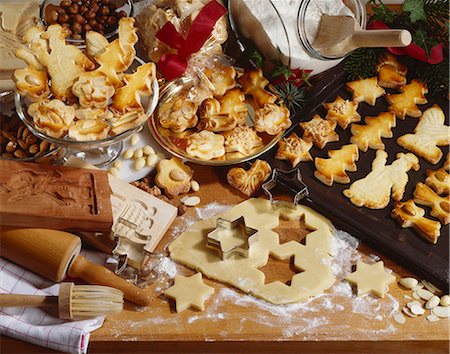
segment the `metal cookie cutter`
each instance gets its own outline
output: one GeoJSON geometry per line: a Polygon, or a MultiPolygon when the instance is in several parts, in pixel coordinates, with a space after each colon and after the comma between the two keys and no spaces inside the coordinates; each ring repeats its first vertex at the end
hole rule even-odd
{"type": "Polygon", "coordinates": [[[293,169],[289,171],[280,170],[275,168],[272,173],[270,177],[266,182],[262,184],[262,189],[268,197],[270,202],[274,207],[283,206],[287,206],[294,207],[299,204],[301,200],[309,196],[309,191],[307,186],[302,180],[301,173],[299,169],[293,169]],[[277,200],[274,198],[272,190],[280,186],[294,195],[292,203],[285,201],[277,200]]]}

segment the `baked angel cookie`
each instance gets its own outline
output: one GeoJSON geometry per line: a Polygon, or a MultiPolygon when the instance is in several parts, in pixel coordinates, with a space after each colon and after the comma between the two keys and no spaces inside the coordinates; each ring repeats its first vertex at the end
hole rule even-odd
{"type": "Polygon", "coordinates": [[[218,98],[220,105],[220,109],[221,113],[230,115],[236,118],[238,125],[246,125],[246,120],[248,113],[247,107],[245,103],[245,96],[239,88],[234,88],[227,91],[224,96],[218,98]]]}
{"type": "Polygon", "coordinates": [[[334,102],[326,103],[325,102],[324,106],[327,110],[326,120],[336,121],[339,126],[343,129],[347,129],[348,125],[354,122],[358,122],[362,119],[357,110],[359,103],[357,102],[346,100],[338,96],[334,102]]]}
{"type": "Polygon", "coordinates": [[[424,95],[428,93],[427,85],[416,80],[412,80],[410,84],[402,86],[398,89],[402,92],[399,94],[387,94],[386,99],[388,101],[389,105],[388,109],[396,114],[397,118],[404,119],[408,116],[416,118],[420,117],[422,115],[422,111],[418,108],[417,104],[425,104],[428,102],[424,95]]]}
{"type": "Polygon", "coordinates": [[[227,180],[230,185],[231,186],[237,189],[247,196],[252,196],[261,186],[267,179],[270,175],[272,170],[269,164],[265,161],[260,160],[256,160],[248,171],[241,168],[233,168],[228,171],[227,176],[227,180]]]}
{"type": "Polygon", "coordinates": [[[109,131],[112,127],[104,121],[100,120],[92,120],[86,119],[76,121],[74,125],[69,128],[68,134],[70,138],[79,141],[94,141],[104,139],[108,136],[109,131]]]}
{"type": "Polygon", "coordinates": [[[158,110],[158,118],[159,122],[163,128],[171,129],[174,133],[180,133],[189,128],[194,128],[198,122],[197,112],[198,108],[198,104],[188,99],[188,91],[184,91],[176,96],[160,104],[158,110]]]}
{"type": "Polygon", "coordinates": [[[416,205],[412,199],[405,202],[395,201],[394,208],[391,213],[391,217],[397,220],[402,228],[413,228],[426,240],[434,244],[436,244],[440,234],[441,224],[438,222],[424,217],[425,213],[424,209],[421,208],[416,205]]]}
{"type": "Polygon", "coordinates": [[[416,186],[413,196],[416,203],[427,206],[431,208],[430,215],[438,219],[443,225],[447,225],[450,221],[450,197],[449,195],[442,197],[437,194],[429,187],[423,183],[419,182],[416,186]]]}
{"type": "Polygon", "coordinates": [[[225,155],[224,138],[222,135],[214,133],[210,131],[204,130],[200,132],[189,135],[186,151],[189,155],[203,160],[209,160],[220,157],[225,155]]]}
{"type": "Polygon", "coordinates": [[[404,85],[407,83],[406,76],[408,70],[407,67],[400,63],[394,55],[387,51],[383,56],[376,69],[378,73],[378,84],[383,87],[388,88],[396,88],[404,85]]]}
{"type": "Polygon", "coordinates": [[[394,112],[384,112],[375,117],[366,117],[365,120],[366,125],[362,125],[352,124],[351,129],[352,137],[350,138],[350,142],[357,145],[361,151],[367,152],[368,148],[376,150],[380,149],[384,150],[385,146],[380,137],[387,138],[392,138],[393,136],[392,130],[396,125],[396,118],[394,112]]]}
{"type": "Polygon", "coordinates": [[[320,181],[326,185],[331,186],[333,182],[345,184],[350,182],[350,178],[345,171],[355,172],[357,169],[355,162],[359,157],[358,146],[354,144],[350,144],[348,145],[344,145],[341,149],[328,151],[329,159],[319,158],[315,158],[315,164],[316,170],[313,175],[320,181]]]}
{"type": "Polygon", "coordinates": [[[425,181],[425,184],[434,190],[437,194],[441,195],[443,194],[448,195],[450,192],[450,176],[448,172],[443,169],[439,169],[437,170],[427,170],[426,173],[427,177],[425,181]]]}
{"type": "Polygon", "coordinates": [[[226,153],[230,153],[237,152],[242,154],[246,156],[250,154],[257,149],[263,146],[263,142],[262,138],[257,135],[256,131],[252,128],[244,125],[245,126],[236,126],[233,130],[223,133],[225,140],[224,144],[226,153]]]}
{"type": "Polygon", "coordinates": [[[277,105],[270,103],[261,108],[255,111],[255,129],[259,132],[265,132],[270,135],[274,135],[278,134],[288,128],[292,125],[290,118],[290,111],[285,107],[277,105]]]}
{"type": "Polygon", "coordinates": [[[197,126],[197,130],[206,130],[214,132],[222,132],[229,131],[235,128],[237,124],[237,118],[230,114],[222,113],[221,109],[221,105],[219,101],[214,98],[207,98],[201,105],[198,112],[199,118],[199,123],[197,126]]]}
{"type": "Polygon", "coordinates": [[[422,157],[429,162],[436,165],[441,159],[443,155],[442,150],[437,146],[448,146],[450,143],[450,127],[444,124],[445,120],[445,115],[441,108],[435,104],[432,107],[426,110],[423,114],[414,130],[414,134],[407,134],[402,136],[397,139],[397,144],[422,157]]]}
{"type": "Polygon", "coordinates": [[[406,185],[408,182],[408,176],[407,172],[412,169],[416,171],[420,168],[417,156],[410,153],[405,154],[401,153],[397,153],[396,160],[390,165],[386,165],[388,154],[383,150],[377,150],[375,159],[372,164],[372,170],[367,176],[352,183],[348,189],[344,190],[343,194],[350,199],[353,204],[359,207],[364,206],[371,209],[384,209],[389,203],[391,195],[394,200],[400,201],[403,197],[406,185]]]}
{"type": "Polygon", "coordinates": [[[250,95],[253,99],[254,106],[255,110],[261,109],[266,105],[275,103],[278,97],[264,89],[270,82],[264,77],[261,69],[257,69],[246,72],[244,75],[237,79],[242,88],[242,92],[246,95],[250,95]]]}
{"type": "Polygon", "coordinates": [[[216,97],[220,97],[224,95],[228,91],[236,86],[236,73],[235,69],[231,66],[226,66],[218,64],[214,67],[205,69],[204,73],[210,82],[213,88],[213,95],[216,97]]]}
{"type": "Polygon", "coordinates": [[[320,149],[323,149],[325,145],[329,142],[334,142],[339,140],[339,135],[335,131],[337,123],[336,121],[331,121],[322,119],[319,115],[315,115],[310,121],[306,122],[298,123],[304,132],[302,137],[305,141],[309,141],[314,143],[314,145],[320,149]]]}
{"type": "Polygon", "coordinates": [[[155,179],[156,185],[164,190],[165,194],[170,197],[175,197],[180,194],[188,193],[190,189],[191,184],[190,182],[193,176],[193,172],[191,168],[183,163],[179,158],[174,157],[170,159],[164,159],[159,162],[156,167],[157,173],[155,179]]]}
{"type": "Polygon", "coordinates": [[[312,157],[309,151],[312,147],[313,143],[305,141],[297,136],[298,135],[294,133],[286,138],[282,138],[278,144],[278,150],[275,156],[276,159],[283,160],[289,160],[294,168],[298,163],[302,161],[312,161],[312,157]]]}
{"type": "Polygon", "coordinates": [[[37,129],[54,138],[59,138],[65,135],[73,123],[75,116],[75,110],[73,106],[69,106],[57,99],[45,100],[33,103],[28,108],[28,114],[32,117],[37,129]]]}
{"type": "Polygon", "coordinates": [[[79,78],[72,87],[72,92],[79,100],[80,106],[83,107],[104,108],[108,106],[110,98],[114,95],[115,90],[113,85],[108,80],[104,74],[100,72],[86,72],[81,74],[79,78]]]}
{"type": "Polygon", "coordinates": [[[347,89],[352,92],[353,96],[353,101],[358,102],[365,102],[370,105],[375,106],[377,98],[385,95],[386,93],[382,87],[378,85],[378,81],[377,77],[370,77],[372,78],[362,79],[346,83],[346,86],[347,89]]]}

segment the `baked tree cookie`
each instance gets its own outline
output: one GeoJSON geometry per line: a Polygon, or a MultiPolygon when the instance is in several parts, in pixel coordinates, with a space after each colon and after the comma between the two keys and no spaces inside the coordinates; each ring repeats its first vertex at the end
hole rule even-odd
{"type": "Polygon", "coordinates": [[[336,121],[331,121],[322,119],[317,113],[310,121],[306,122],[298,123],[304,132],[302,138],[306,141],[313,142],[314,145],[320,149],[322,149],[329,142],[334,142],[339,140],[339,135],[335,131],[337,123],[336,121]]]}
{"type": "Polygon", "coordinates": [[[391,217],[397,220],[402,228],[413,228],[426,240],[434,244],[436,244],[440,235],[441,223],[424,217],[425,213],[424,209],[421,208],[416,205],[412,199],[405,202],[395,201],[394,208],[391,213],[391,217]]]}
{"type": "Polygon", "coordinates": [[[433,170],[426,170],[427,177],[425,181],[425,184],[434,190],[438,194],[442,195],[443,194],[448,195],[450,192],[450,174],[443,169],[433,170]]]}
{"type": "Polygon", "coordinates": [[[370,105],[375,106],[377,98],[385,95],[386,93],[382,87],[378,85],[377,77],[370,77],[372,78],[362,79],[346,83],[346,88],[353,93],[353,101],[358,102],[365,102],[370,105]]]}
{"type": "Polygon", "coordinates": [[[357,296],[360,296],[369,293],[369,292],[381,298],[383,298],[388,289],[388,285],[396,281],[396,277],[395,276],[386,272],[383,261],[380,261],[374,264],[367,264],[361,261],[357,261],[356,271],[346,277],[346,280],[357,286],[357,296]]]}
{"type": "Polygon", "coordinates": [[[185,277],[180,275],[176,275],[174,281],[174,285],[164,291],[164,295],[171,299],[175,300],[176,304],[176,312],[181,312],[191,307],[203,311],[205,307],[204,304],[207,298],[211,296],[215,292],[214,288],[204,284],[202,277],[202,273],[197,273],[190,277],[185,277]]]}
{"type": "Polygon", "coordinates": [[[402,92],[399,94],[387,94],[386,98],[389,104],[388,109],[396,114],[397,118],[404,119],[408,116],[416,118],[420,117],[422,115],[422,111],[418,108],[417,104],[425,104],[428,102],[424,95],[428,93],[427,85],[416,80],[412,80],[410,84],[402,86],[398,89],[402,92]]]}
{"type": "Polygon", "coordinates": [[[156,185],[164,190],[165,194],[170,197],[174,197],[180,194],[188,193],[191,187],[191,183],[190,182],[193,176],[193,172],[191,168],[183,163],[179,158],[174,157],[170,159],[164,159],[159,162],[156,167],[157,173],[155,179],[156,185]]]}
{"type": "Polygon", "coordinates": [[[351,129],[352,137],[350,138],[350,142],[357,145],[361,151],[367,152],[368,148],[376,150],[384,150],[385,146],[380,137],[387,138],[392,138],[393,134],[391,129],[396,126],[396,118],[394,112],[384,112],[375,117],[366,117],[365,120],[366,125],[352,124],[351,129]]]}
{"type": "Polygon", "coordinates": [[[326,185],[331,186],[333,182],[345,184],[350,182],[350,178],[345,171],[355,172],[357,169],[355,162],[359,157],[359,153],[357,145],[353,144],[345,145],[340,149],[328,151],[329,159],[319,158],[315,157],[315,164],[316,170],[313,175],[319,180],[326,185]]]}
{"type": "Polygon", "coordinates": [[[339,96],[338,96],[334,102],[326,103],[325,102],[324,106],[327,110],[326,120],[336,121],[339,126],[343,129],[347,129],[348,125],[354,122],[359,122],[361,119],[361,117],[357,110],[359,103],[353,101],[345,100],[339,96]]]}
{"type": "Polygon", "coordinates": [[[312,142],[308,142],[298,137],[296,133],[292,133],[289,137],[283,138],[279,141],[278,146],[278,150],[275,156],[276,159],[283,160],[289,160],[294,168],[298,163],[302,161],[312,161],[312,157],[309,151],[312,148],[313,144],[312,142]]]}
{"type": "Polygon", "coordinates": [[[224,144],[226,153],[230,153],[237,152],[242,154],[246,156],[252,153],[254,150],[263,146],[263,141],[261,137],[259,137],[254,129],[248,126],[242,125],[244,126],[236,126],[233,130],[223,133],[225,140],[224,144]]]}
{"type": "Polygon", "coordinates": [[[189,136],[186,151],[190,156],[196,157],[205,160],[209,160],[223,156],[225,154],[224,139],[222,135],[214,133],[210,131],[205,130],[195,133],[189,136]]]}
{"type": "Polygon", "coordinates": [[[397,139],[397,143],[401,146],[422,157],[429,162],[436,165],[441,159],[443,155],[442,150],[437,146],[448,146],[450,143],[450,127],[444,124],[445,122],[445,115],[441,108],[437,105],[433,105],[432,107],[426,110],[423,114],[414,130],[413,134],[407,134],[402,136],[397,139]]]}
{"type": "Polygon", "coordinates": [[[443,225],[447,225],[450,221],[450,197],[449,195],[442,197],[437,194],[429,187],[423,183],[419,182],[416,186],[413,196],[416,203],[427,206],[431,208],[430,215],[438,219],[443,225]]]}
{"type": "Polygon", "coordinates": [[[232,187],[237,189],[247,196],[253,195],[261,186],[267,179],[270,175],[272,170],[270,166],[266,161],[260,160],[256,160],[248,171],[243,170],[245,169],[235,167],[230,169],[227,174],[227,181],[232,187]]]}
{"type": "Polygon", "coordinates": [[[364,206],[371,209],[384,209],[389,203],[391,195],[394,200],[402,200],[406,185],[408,182],[408,176],[407,172],[412,169],[416,171],[420,168],[417,156],[410,153],[398,153],[394,162],[390,165],[386,165],[388,154],[383,150],[377,150],[375,159],[372,164],[372,171],[365,177],[352,183],[349,188],[343,191],[343,194],[350,199],[353,204],[360,207],[364,206]]]}

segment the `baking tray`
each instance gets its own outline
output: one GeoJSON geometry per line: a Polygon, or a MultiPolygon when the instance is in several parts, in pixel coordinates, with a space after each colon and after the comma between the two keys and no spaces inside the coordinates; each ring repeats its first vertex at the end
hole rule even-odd
{"type": "MultiPolygon", "coordinates": [[[[393,206],[393,201],[383,210],[373,210],[363,207],[356,207],[341,193],[351,185],[334,183],[330,188],[314,178],[314,162],[301,162],[297,167],[301,171],[303,182],[309,187],[310,197],[302,202],[312,207],[331,219],[336,226],[345,230],[414,273],[428,280],[447,293],[449,288],[449,225],[441,227],[441,235],[436,246],[422,239],[412,228],[402,229],[390,215],[393,206]]],[[[302,131],[298,125],[298,121],[308,121],[317,113],[324,119],[326,111],[322,104],[326,102],[332,102],[339,95],[345,99],[352,99],[351,94],[345,89],[346,77],[341,64],[325,73],[307,94],[306,105],[301,113],[293,117],[293,126],[286,132],[285,137],[294,132],[301,136],[302,131]]],[[[386,146],[385,150],[388,154],[388,164],[392,163],[397,153],[408,151],[396,144],[396,139],[401,135],[412,132],[419,120],[415,118],[408,117],[404,120],[397,119],[397,126],[393,129],[394,137],[390,139],[382,139],[386,146]]],[[[408,172],[409,179],[402,201],[411,199],[416,183],[426,179],[426,169],[436,169],[442,166],[449,147],[443,147],[444,157],[437,165],[432,165],[419,156],[420,170],[408,172]]],[[[348,172],[351,182],[364,177],[371,171],[371,167],[376,151],[370,149],[366,152],[359,151],[359,159],[356,163],[358,168],[356,172],[348,172]]],[[[321,150],[313,147],[310,152],[313,157],[327,157],[327,151],[338,149],[349,142],[351,135],[349,126],[344,132],[338,125],[336,131],[340,137],[339,142],[329,143],[321,150]]],[[[360,125],[366,116],[375,116],[387,110],[387,103],[385,97],[377,99],[377,104],[373,107],[365,103],[360,104],[358,110],[362,118],[360,125]]],[[[289,162],[274,159],[276,147],[259,158],[269,161],[272,167],[290,171],[292,167],[289,162]]],[[[449,116],[448,100],[427,95],[428,104],[419,106],[422,111],[436,103],[442,108],[446,116],[446,124],[448,124],[449,116]]],[[[426,209],[426,216],[430,218],[429,208],[421,206],[426,209]]],[[[396,93],[396,90],[386,89],[387,92],[396,93]]],[[[413,74],[408,77],[408,83],[414,76],[413,74]]],[[[285,187],[293,188],[286,183],[285,187]]]]}

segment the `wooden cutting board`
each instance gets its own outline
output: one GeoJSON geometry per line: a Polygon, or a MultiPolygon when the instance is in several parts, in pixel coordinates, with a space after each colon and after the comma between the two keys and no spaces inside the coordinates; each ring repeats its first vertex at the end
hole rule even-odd
{"type": "Polygon", "coordinates": [[[0,225],[30,227],[36,227],[56,229],[70,229],[90,231],[111,231],[113,220],[110,198],[111,193],[106,171],[83,170],[58,166],[52,166],[30,163],[0,160],[0,225]]]}

